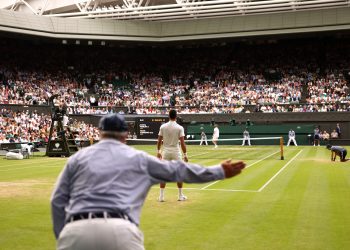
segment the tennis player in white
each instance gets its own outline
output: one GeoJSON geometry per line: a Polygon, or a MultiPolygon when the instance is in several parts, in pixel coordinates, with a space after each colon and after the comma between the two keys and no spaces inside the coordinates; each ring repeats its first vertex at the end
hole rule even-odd
{"type": "MultiPolygon", "coordinates": [[[[186,150],[186,146],[184,140],[185,135],[184,132],[184,128],[176,122],[177,114],[176,110],[170,110],[169,115],[169,121],[161,126],[158,136],[157,149],[158,151],[157,156],[159,159],[170,160],[182,160],[179,143],[180,142],[181,147],[183,155],[183,161],[188,162],[186,150]],[[163,143],[163,151],[160,150],[163,143]]],[[[178,182],[177,184],[179,192],[178,195],[178,201],[184,201],[188,198],[182,192],[183,182],[178,182]]],[[[158,201],[163,202],[164,200],[164,190],[167,183],[160,183],[160,195],[158,201]]]]}
{"type": "Polygon", "coordinates": [[[215,125],[213,133],[212,141],[215,146],[216,149],[218,147],[217,143],[219,136],[219,130],[218,125],[215,125]]]}

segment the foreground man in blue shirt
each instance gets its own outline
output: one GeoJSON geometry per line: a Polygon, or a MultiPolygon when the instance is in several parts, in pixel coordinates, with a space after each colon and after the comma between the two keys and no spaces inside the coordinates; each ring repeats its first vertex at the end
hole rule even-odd
{"type": "Polygon", "coordinates": [[[232,177],[238,175],[245,166],[243,162],[232,163],[229,159],[220,165],[206,168],[195,164],[191,164],[180,161],[164,161],[130,147],[126,145],[127,133],[127,125],[123,117],[117,114],[110,114],[103,117],[100,122],[101,142],[79,151],[69,159],[58,179],[51,200],[52,213],[54,232],[57,240],[57,250],[140,250],[144,249],[142,232],[138,228],[140,217],[141,209],[148,192],[152,186],[161,182],[178,182],[197,183],[208,182],[232,177]]]}
{"type": "Polygon", "coordinates": [[[341,162],[343,162],[347,161],[346,157],[347,153],[347,150],[345,148],[338,146],[331,146],[329,143],[327,146],[327,149],[331,150],[331,160],[334,161],[336,160],[336,156],[339,156],[341,162]]]}

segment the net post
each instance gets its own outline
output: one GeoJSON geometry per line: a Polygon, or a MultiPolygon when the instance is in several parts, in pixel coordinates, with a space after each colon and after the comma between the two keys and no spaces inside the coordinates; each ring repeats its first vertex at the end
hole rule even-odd
{"type": "Polygon", "coordinates": [[[284,143],[283,138],[281,135],[280,140],[280,146],[281,160],[285,160],[284,159],[283,145],[284,143]]]}

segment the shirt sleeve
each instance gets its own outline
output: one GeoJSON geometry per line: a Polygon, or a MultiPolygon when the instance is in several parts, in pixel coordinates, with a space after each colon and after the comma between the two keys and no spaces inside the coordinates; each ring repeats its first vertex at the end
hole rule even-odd
{"type": "Polygon", "coordinates": [[[185,128],[181,127],[179,139],[180,137],[184,137],[185,136],[184,129],[185,128]]]}
{"type": "Polygon", "coordinates": [[[52,216],[54,233],[56,238],[57,239],[65,224],[66,215],[65,210],[65,209],[69,202],[70,197],[69,192],[69,172],[68,174],[69,168],[69,162],[64,168],[59,177],[55,185],[55,187],[51,197],[51,212],[52,216]]]}
{"type": "Polygon", "coordinates": [[[173,161],[159,160],[158,158],[145,154],[144,153],[145,161],[145,166],[153,184],[164,182],[177,182],[196,183],[200,183],[207,182],[224,179],[225,177],[224,172],[221,166],[203,167],[196,164],[186,163],[182,161],[173,161]]]}
{"type": "Polygon", "coordinates": [[[158,136],[163,136],[163,126],[161,126],[159,130],[158,136]]]}

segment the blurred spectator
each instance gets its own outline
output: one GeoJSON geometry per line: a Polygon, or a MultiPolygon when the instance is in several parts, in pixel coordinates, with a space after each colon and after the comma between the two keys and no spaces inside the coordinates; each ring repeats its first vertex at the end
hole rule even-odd
{"type": "Polygon", "coordinates": [[[324,141],[328,141],[330,137],[329,133],[326,131],[325,130],[322,134],[322,138],[324,141]]]}
{"type": "Polygon", "coordinates": [[[338,134],[335,129],[331,132],[331,139],[338,139],[338,134]]]}
{"type": "Polygon", "coordinates": [[[341,129],[339,123],[337,123],[336,127],[336,131],[338,135],[338,138],[341,138],[341,129]]]}
{"type": "MultiPolygon", "coordinates": [[[[18,143],[23,142],[37,142],[46,143],[48,140],[51,123],[51,116],[42,114],[38,114],[35,110],[32,114],[29,111],[17,112],[5,109],[0,109],[0,142],[5,143],[10,142],[14,142],[18,143]]],[[[81,139],[86,140],[91,137],[98,139],[99,131],[98,129],[90,124],[87,124],[83,122],[74,121],[70,126],[72,132],[79,135],[81,139]]],[[[54,138],[58,138],[55,130],[54,132],[54,138]]]]}

